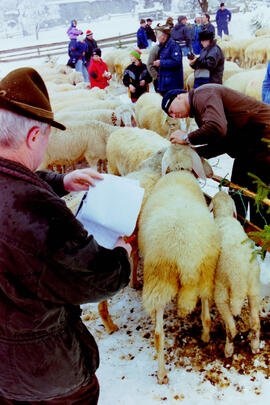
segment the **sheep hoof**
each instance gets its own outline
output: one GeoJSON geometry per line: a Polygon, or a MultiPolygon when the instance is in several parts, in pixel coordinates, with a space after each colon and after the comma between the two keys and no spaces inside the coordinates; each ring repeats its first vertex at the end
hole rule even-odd
{"type": "Polygon", "coordinates": [[[234,347],[233,343],[227,343],[226,342],[225,349],[224,353],[226,358],[232,357],[232,356],[234,352],[234,347]]]}
{"type": "Polygon", "coordinates": [[[259,340],[254,340],[252,341],[251,342],[251,350],[253,354],[255,354],[259,353],[260,349],[260,344],[259,340]]]}
{"type": "Polygon", "coordinates": [[[201,338],[201,339],[204,343],[208,343],[210,341],[210,337],[209,332],[203,332],[201,338]]]}
{"type": "Polygon", "coordinates": [[[143,286],[141,282],[137,281],[135,282],[130,285],[131,287],[132,288],[136,290],[141,290],[143,286]]]}
{"type": "Polygon", "coordinates": [[[115,332],[119,330],[119,328],[116,324],[112,323],[109,327],[106,327],[107,331],[109,335],[114,333],[115,332]]]}
{"type": "Polygon", "coordinates": [[[167,375],[166,375],[162,377],[159,377],[158,375],[158,384],[162,385],[163,384],[168,384],[168,382],[169,380],[167,375]]]}

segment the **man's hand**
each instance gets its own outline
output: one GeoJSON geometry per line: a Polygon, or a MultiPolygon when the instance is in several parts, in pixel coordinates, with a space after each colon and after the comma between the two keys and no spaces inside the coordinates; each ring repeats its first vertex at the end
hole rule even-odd
{"type": "Polygon", "coordinates": [[[130,244],[126,243],[125,242],[123,238],[124,237],[119,237],[117,241],[116,242],[114,247],[120,247],[124,248],[127,252],[129,256],[130,256],[132,248],[130,244]]]}
{"type": "Polygon", "coordinates": [[[130,91],[133,93],[134,93],[136,89],[135,88],[131,83],[129,86],[130,91]]]}
{"type": "Polygon", "coordinates": [[[141,80],[140,82],[140,86],[144,86],[145,84],[145,80],[141,80]]]}
{"type": "Polygon", "coordinates": [[[153,65],[159,67],[160,65],[160,60],[155,60],[153,63],[153,65]]]}
{"type": "Polygon", "coordinates": [[[191,67],[194,63],[195,63],[198,58],[199,57],[194,58],[193,60],[189,60],[189,63],[191,67]]]}
{"type": "Polygon", "coordinates": [[[103,178],[96,170],[89,168],[84,168],[86,169],[81,169],[73,171],[65,175],[63,181],[65,190],[69,192],[72,191],[79,191],[88,190],[90,185],[94,187],[95,187],[95,184],[94,179],[103,180],[103,178]]]}
{"type": "Polygon", "coordinates": [[[185,145],[189,143],[187,141],[182,139],[185,134],[186,136],[186,132],[185,132],[181,130],[177,130],[171,134],[170,139],[171,143],[176,144],[181,144],[185,145]]]}

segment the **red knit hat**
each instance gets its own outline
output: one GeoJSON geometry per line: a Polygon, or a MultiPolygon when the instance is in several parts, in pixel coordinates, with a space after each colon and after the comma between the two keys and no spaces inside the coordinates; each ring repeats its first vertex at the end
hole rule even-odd
{"type": "Polygon", "coordinates": [[[139,60],[140,60],[142,52],[137,49],[135,49],[131,51],[130,54],[132,55],[139,60]]]}
{"type": "Polygon", "coordinates": [[[86,32],[86,36],[94,35],[93,34],[93,32],[91,30],[87,30],[86,32]]]}

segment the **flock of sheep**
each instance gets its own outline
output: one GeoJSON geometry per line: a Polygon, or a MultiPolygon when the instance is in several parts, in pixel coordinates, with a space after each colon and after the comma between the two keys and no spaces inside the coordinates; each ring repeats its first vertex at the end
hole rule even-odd
{"type": "MultiPolygon", "coordinates": [[[[39,168],[66,171],[66,165],[73,166],[85,160],[89,166],[106,169],[106,162],[110,173],[138,180],[145,191],[143,203],[136,227],[137,237],[133,243],[133,284],[136,284],[136,272],[139,250],[144,260],[143,305],[153,318],[155,329],[155,345],[158,357],[158,383],[167,383],[168,379],[164,361],[164,344],[163,315],[166,304],[176,297],[179,314],[184,317],[193,311],[198,300],[201,299],[202,341],[209,342],[211,324],[210,309],[213,298],[224,321],[226,329],[225,357],[231,357],[234,351],[233,340],[237,332],[233,316],[239,315],[245,299],[248,298],[250,313],[250,345],[253,353],[258,353],[260,329],[259,312],[260,269],[256,260],[251,261],[252,249],[249,243],[242,243],[246,236],[241,226],[233,216],[233,201],[224,191],[219,191],[213,199],[213,216],[210,211],[196,177],[202,178],[211,177],[212,170],[209,164],[187,145],[172,145],[167,139],[171,131],[196,127],[192,119],[177,120],[165,116],[161,109],[161,96],[155,93],[147,93],[140,97],[135,107],[131,103],[122,101],[120,95],[128,92],[120,82],[124,68],[129,64],[129,50],[120,49],[104,55],[104,59],[114,76],[111,85],[105,89],[88,89],[79,75],[65,66],[57,66],[49,63],[36,68],[46,82],[56,120],[66,124],[67,130],[63,132],[53,128],[44,160],[39,168]]],[[[235,61],[241,63],[249,47],[245,46],[245,53],[239,41],[237,57],[232,56],[233,44],[236,50],[236,40],[226,43],[227,51],[231,42],[230,58],[235,60],[226,62],[224,75],[225,84],[237,89],[243,83],[242,91],[255,87],[251,83],[256,75],[262,79],[266,69],[244,71],[235,61]]],[[[108,333],[118,330],[109,316],[107,303],[103,302],[98,306],[108,333]]],[[[185,87],[193,86],[188,62],[184,59],[185,87]]],[[[70,208],[74,213],[81,197],[81,192],[66,200],[70,208]]],[[[142,59],[147,60],[146,50],[142,59]]],[[[251,64],[257,64],[255,59],[251,64]]],[[[263,37],[262,42],[268,40],[263,37]]]]}

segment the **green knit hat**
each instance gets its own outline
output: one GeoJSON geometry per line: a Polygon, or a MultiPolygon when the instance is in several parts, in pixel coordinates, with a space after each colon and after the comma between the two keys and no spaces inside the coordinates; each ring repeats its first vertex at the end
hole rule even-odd
{"type": "Polygon", "coordinates": [[[132,55],[139,60],[140,60],[141,56],[141,54],[142,54],[139,50],[135,49],[129,53],[132,55]]]}

